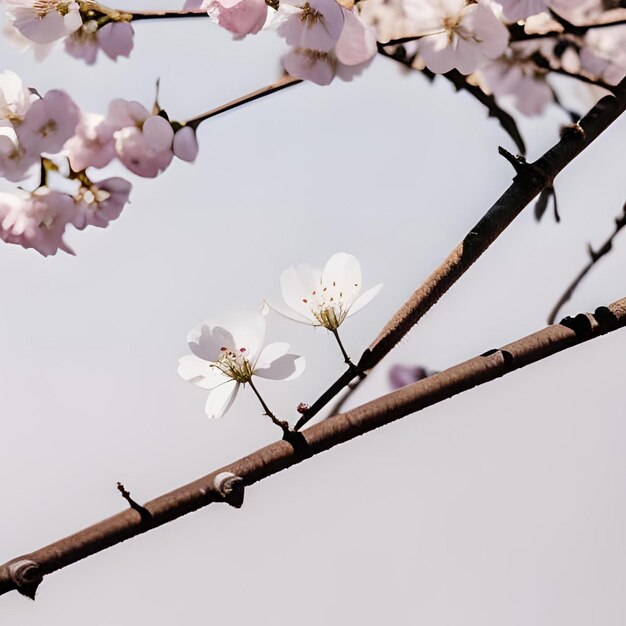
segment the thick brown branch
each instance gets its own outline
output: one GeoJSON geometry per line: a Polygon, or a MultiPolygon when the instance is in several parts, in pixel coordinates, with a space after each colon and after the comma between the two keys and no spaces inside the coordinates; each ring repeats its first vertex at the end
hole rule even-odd
{"type": "Polygon", "coordinates": [[[588,340],[626,326],[626,298],[609,306],[598,309],[594,315],[581,315],[563,321],[497,350],[493,350],[342,414],[336,415],[299,433],[307,450],[297,450],[285,441],[277,442],[191,483],[146,503],[143,507],[151,514],[151,524],[145,524],[136,510],[129,509],[30,554],[18,557],[0,567],[0,595],[16,588],[26,595],[32,596],[42,577],[123,541],[212,503],[225,500],[219,478],[227,475],[236,478],[241,489],[344,442],[467,390],[588,340]],[[18,575],[23,571],[29,575],[18,575]]]}
{"type": "Polygon", "coordinates": [[[615,94],[601,99],[579,123],[566,129],[559,142],[534,163],[530,163],[525,170],[517,174],[510,186],[443,262],[412,295],[398,311],[362,356],[358,367],[365,371],[377,364],[474,263],[542,189],[553,184],[554,178],[626,110],[626,78],[616,87],[615,94]]]}
{"type": "Polygon", "coordinates": [[[613,232],[607,240],[602,245],[599,249],[595,250],[589,245],[589,252],[590,260],[583,268],[561,296],[550,313],[548,319],[549,324],[554,323],[561,308],[568,302],[579,285],[586,276],[601,258],[608,254],[612,249],[614,240],[618,234],[626,225],[626,205],[625,203],[622,214],[615,219],[615,227],[613,232]]]}

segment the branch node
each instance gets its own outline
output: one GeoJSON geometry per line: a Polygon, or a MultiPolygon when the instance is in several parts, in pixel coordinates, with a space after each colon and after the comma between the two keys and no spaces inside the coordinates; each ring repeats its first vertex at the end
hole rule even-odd
{"type": "Polygon", "coordinates": [[[560,321],[559,324],[568,328],[574,332],[578,337],[583,338],[591,337],[593,333],[593,326],[590,317],[585,314],[581,313],[573,317],[567,316],[560,321]]]}
{"type": "Polygon", "coordinates": [[[531,167],[527,162],[525,158],[521,155],[515,156],[507,150],[501,146],[499,146],[498,149],[499,154],[505,158],[513,167],[517,175],[522,175],[528,172],[529,168],[531,167]]]}
{"type": "Polygon", "coordinates": [[[615,314],[606,306],[602,306],[597,308],[593,314],[603,333],[617,329],[619,325],[619,321],[615,314]]]}
{"type": "Polygon", "coordinates": [[[151,522],[152,518],[152,514],[146,508],[139,504],[130,496],[130,492],[125,489],[124,485],[120,482],[117,483],[117,488],[120,492],[122,496],[128,503],[130,507],[134,510],[138,512],[141,517],[142,522],[147,523],[151,522]]]}
{"type": "Polygon", "coordinates": [[[243,505],[245,487],[244,480],[240,477],[231,472],[220,472],[214,479],[214,488],[227,503],[235,508],[239,508],[243,505]]]}
{"type": "Polygon", "coordinates": [[[578,138],[585,141],[586,137],[585,131],[578,121],[573,123],[562,128],[561,133],[561,137],[565,137],[569,136],[578,138]]]}
{"type": "Polygon", "coordinates": [[[35,599],[36,591],[43,578],[39,565],[34,561],[27,559],[23,559],[10,564],[8,568],[9,574],[19,593],[33,600],[35,599]]]}

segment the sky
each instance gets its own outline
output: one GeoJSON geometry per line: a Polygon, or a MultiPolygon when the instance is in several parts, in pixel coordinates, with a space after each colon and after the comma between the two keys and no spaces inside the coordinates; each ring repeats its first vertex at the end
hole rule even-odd
{"type": "MultiPolygon", "coordinates": [[[[0,563],[38,548],[126,508],[115,486],[121,480],[138,501],[147,501],[274,441],[279,435],[249,393],[242,393],[226,418],[210,422],[203,413],[204,392],[176,376],[177,359],[187,353],[186,333],[201,320],[258,308],[261,299],[278,295],[280,271],[305,260],[321,267],[335,251],[352,252],[361,262],[365,286],[385,283],[379,297],[341,328],[346,349],[356,357],[392,314],[507,187],[514,173],[496,149],[515,146],[479,104],[439,80],[433,85],[381,58],[352,83],[298,86],[208,121],[199,130],[200,153],[194,166],[176,161],[158,180],[133,179],[132,203],[109,228],[70,232],[68,239],[77,254],[46,258],[14,246],[0,246],[0,266],[4,268],[0,326],[1,470],[0,563]]],[[[215,504],[48,576],[33,603],[13,592],[0,598],[0,624],[14,626],[95,626],[216,622],[224,626],[342,623],[447,626],[624,624],[626,575],[623,368],[626,333],[616,332],[473,390],[348,443],[248,488],[242,509],[215,504]]],[[[586,261],[586,243],[597,245],[609,234],[626,198],[623,170],[626,120],[620,119],[556,179],[562,223],[547,214],[539,225],[528,208],[353,395],[353,406],[388,391],[387,372],[393,363],[420,364],[439,370],[542,328],[557,297],[586,261]]],[[[138,23],[132,58],[88,67],[57,50],[42,64],[0,42],[3,63],[36,89],[64,88],[87,110],[104,112],[111,98],[122,97],[152,104],[157,77],[161,83],[160,102],[173,119],[186,119],[277,79],[282,45],[271,32],[238,43],[207,21],[138,23]]],[[[286,341],[307,359],[307,370],[298,381],[258,385],[275,413],[293,419],[298,402],[311,402],[342,369],[341,357],[329,334],[271,316],[267,339],[286,341]]],[[[595,268],[563,313],[591,310],[625,296],[626,241],[617,240],[615,250],[595,268]]],[[[542,120],[520,120],[533,159],[555,142],[564,117],[553,109],[542,120]]]]}

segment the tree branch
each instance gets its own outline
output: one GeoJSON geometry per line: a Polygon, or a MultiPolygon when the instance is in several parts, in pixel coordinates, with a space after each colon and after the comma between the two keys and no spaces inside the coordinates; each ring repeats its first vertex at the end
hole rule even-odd
{"type": "Polygon", "coordinates": [[[248,103],[249,103],[303,82],[303,80],[286,75],[277,81],[267,86],[261,88],[197,116],[180,124],[192,127],[195,129],[204,121],[248,103]]]}
{"type": "Polygon", "coordinates": [[[606,240],[598,250],[594,250],[589,244],[588,248],[590,259],[588,263],[583,268],[561,296],[551,311],[548,318],[548,323],[553,324],[560,310],[570,299],[578,286],[598,261],[610,252],[612,248],[614,240],[618,234],[626,225],[626,204],[625,204],[621,215],[615,218],[615,227],[613,232],[610,237],[606,240]]]}
{"type": "Polygon", "coordinates": [[[238,503],[243,503],[243,489],[263,479],[344,442],[446,399],[588,340],[626,326],[626,297],[607,307],[598,308],[595,313],[569,318],[497,350],[493,350],[344,413],[332,417],[300,433],[305,449],[298,450],[285,441],[276,442],[206,476],[149,502],[142,507],[150,516],[150,523],[146,524],[138,510],[128,509],[70,536],[31,553],[11,560],[0,568],[0,595],[14,589],[33,598],[37,586],[44,576],[132,537],[164,524],[213,502],[227,501],[223,487],[224,480],[237,481],[240,491],[238,503]]]}
{"type": "MultiPolygon", "coordinates": [[[[621,115],[626,109],[626,79],[623,79],[615,89],[614,95],[609,95],[601,99],[579,123],[566,128],[559,142],[534,163],[526,164],[516,175],[511,185],[464,238],[395,314],[364,353],[357,365],[358,369],[365,372],[379,363],[410,330],[474,263],[523,210],[544,188],[552,186],[555,177],[621,115]]],[[[302,426],[314,416],[354,378],[354,373],[349,369],[341,375],[320,397],[303,416],[297,424],[296,429],[302,426]]]]}

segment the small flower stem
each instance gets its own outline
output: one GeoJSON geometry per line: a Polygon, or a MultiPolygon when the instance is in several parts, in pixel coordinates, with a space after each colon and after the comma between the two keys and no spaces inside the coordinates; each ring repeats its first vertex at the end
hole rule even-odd
{"type": "Polygon", "coordinates": [[[269,408],[265,402],[257,389],[250,379],[248,383],[250,387],[253,391],[259,400],[262,406],[265,413],[264,414],[270,418],[274,424],[280,427],[286,436],[290,432],[289,425],[284,421],[279,420],[273,413],[269,408]]]}
{"type": "Polygon", "coordinates": [[[349,368],[353,370],[357,370],[357,367],[353,364],[344,347],[339,336],[337,328],[331,331],[334,336],[337,342],[344,358],[345,363],[349,366],[349,368]]]}
{"type": "Polygon", "coordinates": [[[184,122],[184,125],[192,127],[194,130],[204,121],[211,118],[248,103],[272,94],[303,82],[303,80],[286,75],[277,81],[247,94],[184,122]]]}

